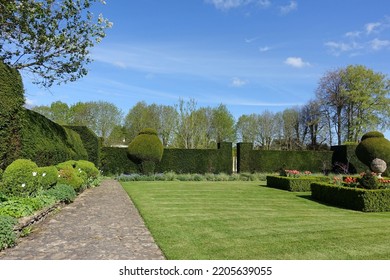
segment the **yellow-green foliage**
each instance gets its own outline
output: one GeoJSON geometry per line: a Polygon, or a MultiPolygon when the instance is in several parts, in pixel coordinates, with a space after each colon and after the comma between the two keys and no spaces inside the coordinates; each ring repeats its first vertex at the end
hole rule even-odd
{"type": "Polygon", "coordinates": [[[33,194],[37,192],[39,186],[38,177],[38,167],[35,163],[30,160],[24,159],[18,159],[11,163],[5,170],[3,176],[3,182],[1,191],[7,195],[14,196],[28,196],[33,194]]]}
{"type": "Polygon", "coordinates": [[[85,172],[89,180],[90,178],[95,179],[99,175],[99,171],[92,162],[84,160],[80,160],[76,162],[75,167],[78,169],[80,169],[85,172]]]}
{"type": "Polygon", "coordinates": [[[72,186],[76,192],[77,192],[81,191],[84,183],[84,180],[75,169],[70,166],[63,166],[62,168],[58,170],[58,184],[64,184],[72,186]]]}
{"type": "Polygon", "coordinates": [[[41,167],[37,169],[38,171],[38,177],[40,185],[44,191],[56,185],[58,178],[58,171],[56,167],[54,166],[49,166],[45,167],[41,167]]]}

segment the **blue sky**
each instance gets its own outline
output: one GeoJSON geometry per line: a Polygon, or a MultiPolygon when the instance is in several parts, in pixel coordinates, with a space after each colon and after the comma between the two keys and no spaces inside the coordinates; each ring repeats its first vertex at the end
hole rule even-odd
{"type": "Polygon", "coordinates": [[[376,71],[389,75],[390,41],[390,3],[386,0],[331,0],[321,1],[297,0],[293,1],[285,0],[106,0],[105,6],[98,3],[94,6],[94,14],[103,13],[113,24],[105,39],[92,50],[93,63],[89,65],[89,75],[76,82],[54,87],[46,91],[30,83],[28,77],[24,77],[27,101],[31,105],[48,105],[57,99],[72,105],[77,102],[104,100],[114,103],[125,113],[139,101],[170,105],[177,104],[179,99],[196,99],[198,106],[217,106],[221,103],[225,104],[236,118],[243,114],[260,113],[265,110],[281,111],[285,108],[303,104],[312,99],[319,80],[327,71],[353,64],[362,64],[376,71]]]}

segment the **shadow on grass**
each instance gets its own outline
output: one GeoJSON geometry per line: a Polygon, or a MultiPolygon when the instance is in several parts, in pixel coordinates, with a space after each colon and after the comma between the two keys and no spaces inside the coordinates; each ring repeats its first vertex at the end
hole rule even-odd
{"type": "Polygon", "coordinates": [[[361,212],[361,211],[345,208],[341,207],[328,203],[314,199],[311,195],[307,194],[298,194],[296,195],[298,198],[302,198],[325,206],[334,208],[342,210],[357,212],[361,212]]]}

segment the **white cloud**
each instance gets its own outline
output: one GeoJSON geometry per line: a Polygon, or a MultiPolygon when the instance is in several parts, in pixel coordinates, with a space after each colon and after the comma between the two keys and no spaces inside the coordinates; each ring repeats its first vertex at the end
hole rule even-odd
{"type": "Polygon", "coordinates": [[[370,42],[370,45],[373,50],[380,50],[385,48],[390,47],[390,41],[388,40],[380,40],[376,38],[370,42]]]}
{"type": "Polygon", "coordinates": [[[259,50],[261,52],[266,52],[270,50],[271,50],[271,48],[267,46],[263,46],[265,47],[260,47],[259,50]]]}
{"type": "Polygon", "coordinates": [[[298,6],[297,2],[295,1],[290,1],[290,5],[280,6],[280,13],[283,15],[285,15],[295,10],[297,10],[298,6]]]}
{"type": "Polygon", "coordinates": [[[283,62],[286,64],[293,67],[298,68],[302,68],[308,66],[310,66],[310,63],[303,61],[303,59],[299,57],[289,57],[283,62]]]}
{"type": "Polygon", "coordinates": [[[231,86],[234,87],[241,87],[245,86],[248,82],[248,81],[240,79],[240,78],[235,77],[235,78],[232,79],[231,86]]]}
{"type": "Polygon", "coordinates": [[[346,37],[355,38],[360,36],[361,32],[359,31],[354,31],[350,32],[347,32],[345,35],[346,37]]]}
{"type": "Polygon", "coordinates": [[[244,6],[250,4],[256,4],[262,8],[268,8],[272,4],[270,0],[205,0],[206,3],[213,4],[217,9],[222,10],[227,10],[240,7],[240,6],[244,6]]]}
{"type": "Polygon", "coordinates": [[[374,22],[376,23],[369,23],[365,25],[365,30],[368,35],[377,30],[374,29],[376,29],[382,25],[382,23],[378,22],[374,22]]]}

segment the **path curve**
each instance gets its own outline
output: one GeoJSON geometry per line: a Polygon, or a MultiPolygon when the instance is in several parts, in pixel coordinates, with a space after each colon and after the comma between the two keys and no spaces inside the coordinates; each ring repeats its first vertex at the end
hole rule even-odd
{"type": "Polygon", "coordinates": [[[109,179],[103,181],[99,187],[89,189],[80,194],[73,203],[66,206],[58,213],[53,215],[35,227],[29,236],[19,239],[18,245],[0,252],[0,259],[16,260],[163,260],[164,256],[156,244],[134,205],[122,187],[117,181],[109,179]]]}

